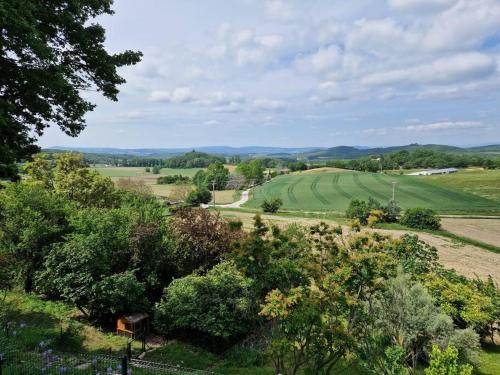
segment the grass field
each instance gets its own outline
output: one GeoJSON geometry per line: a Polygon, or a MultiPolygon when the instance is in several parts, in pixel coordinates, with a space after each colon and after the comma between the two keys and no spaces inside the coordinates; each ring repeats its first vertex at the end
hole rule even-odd
{"type": "Polygon", "coordinates": [[[345,212],[351,199],[362,199],[367,200],[370,196],[385,204],[392,198],[392,182],[396,182],[396,200],[403,209],[414,207],[424,207],[431,208],[440,213],[457,214],[478,214],[491,215],[500,213],[500,202],[485,198],[454,187],[445,186],[435,182],[429,182],[416,176],[392,175],[358,172],[327,172],[315,174],[295,174],[280,176],[254,190],[252,199],[245,205],[249,207],[259,207],[265,198],[280,197],[283,202],[283,209],[290,210],[315,211],[332,211],[345,212]]]}
{"type": "Polygon", "coordinates": [[[184,176],[193,177],[197,172],[203,168],[176,169],[168,168],[162,168],[159,175],[152,174],[151,172],[147,173],[144,167],[99,167],[95,169],[102,175],[110,177],[137,177],[152,176],[156,178],[162,175],[174,175],[179,174],[184,176]]]}

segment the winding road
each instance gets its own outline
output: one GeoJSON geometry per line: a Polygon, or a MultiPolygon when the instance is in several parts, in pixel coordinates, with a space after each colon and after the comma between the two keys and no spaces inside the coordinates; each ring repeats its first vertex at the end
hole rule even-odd
{"type": "MultiPolygon", "coordinates": [[[[216,204],[215,207],[226,208],[238,208],[240,207],[249,200],[249,194],[250,190],[246,190],[242,192],[241,197],[238,201],[232,203],[219,205],[216,204]]],[[[212,207],[214,206],[210,204],[201,204],[202,209],[203,208],[207,208],[212,207]]]]}

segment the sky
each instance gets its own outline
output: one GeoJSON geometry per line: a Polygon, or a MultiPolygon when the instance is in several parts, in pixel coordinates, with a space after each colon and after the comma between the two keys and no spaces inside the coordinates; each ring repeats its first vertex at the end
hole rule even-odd
{"type": "Polygon", "coordinates": [[[500,143],[500,0],[167,0],[115,0],[114,16],[102,16],[97,19],[107,30],[106,48],[114,53],[127,49],[143,51],[144,57],[138,65],[119,69],[128,82],[120,87],[119,102],[112,102],[90,91],[81,94],[97,104],[97,108],[86,116],[87,127],[76,139],[67,136],[54,126],[38,141],[41,146],[145,148],[186,147],[222,145],[236,146],[327,147],[340,145],[383,146],[417,143],[472,145],[500,143]]]}

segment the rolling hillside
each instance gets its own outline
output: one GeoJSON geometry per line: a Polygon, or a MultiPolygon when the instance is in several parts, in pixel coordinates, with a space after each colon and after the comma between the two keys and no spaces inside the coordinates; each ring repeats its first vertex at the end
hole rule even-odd
{"type": "Polygon", "coordinates": [[[280,176],[254,190],[253,198],[246,204],[251,207],[259,207],[265,198],[278,197],[283,200],[283,209],[309,211],[345,211],[351,199],[362,199],[367,200],[370,196],[385,204],[392,198],[392,182],[396,182],[396,200],[403,209],[414,207],[424,207],[431,208],[443,214],[500,214],[500,203],[453,188],[427,182],[420,178],[408,176],[346,171],[345,172],[298,174],[280,176]]]}

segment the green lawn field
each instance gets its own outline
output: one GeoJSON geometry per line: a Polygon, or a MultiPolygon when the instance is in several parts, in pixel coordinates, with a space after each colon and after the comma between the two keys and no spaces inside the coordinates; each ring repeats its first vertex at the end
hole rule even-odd
{"type": "Polygon", "coordinates": [[[150,176],[157,177],[161,175],[174,175],[179,174],[184,176],[193,177],[197,172],[203,168],[176,169],[168,168],[162,168],[159,175],[155,175],[150,172],[149,173],[145,172],[145,167],[99,167],[95,169],[102,175],[110,177],[139,177],[150,176]]]}
{"type": "Polygon", "coordinates": [[[459,188],[442,185],[435,181],[428,181],[418,176],[394,175],[345,171],[347,172],[331,172],[312,174],[294,174],[279,176],[267,183],[254,189],[252,198],[246,205],[250,207],[259,207],[265,198],[280,197],[283,202],[283,209],[307,211],[345,211],[351,199],[360,199],[367,200],[370,196],[385,204],[392,198],[392,182],[396,182],[395,198],[399,205],[404,209],[412,207],[424,207],[431,208],[442,214],[500,214],[500,203],[471,193],[459,188]]]}

